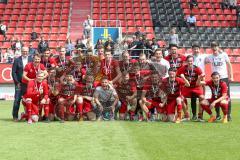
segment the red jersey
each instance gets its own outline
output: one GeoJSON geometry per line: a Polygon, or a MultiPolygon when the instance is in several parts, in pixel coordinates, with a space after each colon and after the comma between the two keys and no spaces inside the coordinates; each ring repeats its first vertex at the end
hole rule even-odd
{"type": "Polygon", "coordinates": [[[57,64],[55,60],[55,58],[49,57],[48,60],[44,60],[44,58],[41,59],[41,62],[47,70],[51,68],[53,66],[57,66],[57,64]]]}
{"type": "Polygon", "coordinates": [[[174,82],[170,81],[169,78],[164,78],[162,81],[161,88],[168,96],[170,99],[171,97],[174,98],[179,97],[181,95],[180,88],[182,88],[182,85],[183,87],[185,83],[183,79],[178,77],[176,77],[174,82]]]}
{"type": "Polygon", "coordinates": [[[46,99],[48,99],[48,85],[46,81],[38,82],[35,80],[30,80],[28,83],[27,90],[24,96],[26,98],[30,97],[34,99],[38,98],[43,97],[46,99]]]}
{"type": "MultiPolygon", "coordinates": [[[[35,79],[38,72],[41,71],[45,71],[45,69],[44,65],[40,63],[37,67],[35,67],[33,62],[31,62],[27,64],[24,69],[24,72],[27,72],[27,75],[26,76],[31,79],[35,79]]],[[[23,78],[22,81],[24,83],[28,83],[28,82],[27,80],[23,78]]]]}
{"type": "Polygon", "coordinates": [[[212,94],[212,99],[217,99],[221,97],[222,97],[222,95],[227,93],[228,92],[228,88],[227,84],[223,81],[220,81],[218,86],[214,85],[213,81],[211,80],[209,81],[208,82],[207,80],[206,85],[210,87],[212,94]]]}
{"type": "Polygon", "coordinates": [[[136,85],[134,82],[130,81],[129,82],[125,84],[126,83],[119,82],[121,83],[116,83],[116,87],[115,88],[118,94],[120,100],[122,101],[126,101],[126,96],[132,96],[135,91],[137,90],[136,85]]]}
{"type": "Polygon", "coordinates": [[[79,71],[75,69],[72,70],[71,73],[72,74],[75,81],[79,83],[81,83],[83,80],[83,76],[87,75],[86,74],[86,69],[85,68],[81,68],[81,70],[79,71]]]}
{"type": "Polygon", "coordinates": [[[196,83],[199,75],[200,76],[202,73],[202,72],[200,68],[194,65],[193,64],[193,68],[191,69],[189,69],[187,65],[186,65],[182,66],[182,67],[178,69],[177,74],[177,76],[181,76],[179,75],[184,74],[185,78],[189,81],[190,85],[190,87],[196,87],[196,83]]]}
{"type": "Polygon", "coordinates": [[[121,72],[128,72],[129,73],[132,68],[135,62],[136,64],[137,60],[133,59],[132,59],[130,60],[128,61],[130,62],[119,61],[119,67],[121,72]]]}
{"type": "Polygon", "coordinates": [[[106,60],[104,59],[102,60],[101,61],[101,67],[100,65],[101,73],[104,75],[102,76],[107,76],[109,80],[113,80],[117,75],[117,69],[119,66],[119,64],[117,60],[111,59],[111,61],[110,62],[106,62],[106,60]]]}
{"type": "Polygon", "coordinates": [[[98,86],[97,83],[93,83],[91,86],[87,86],[85,82],[84,84],[81,84],[80,94],[79,92],[79,94],[83,96],[86,96],[93,97],[94,92],[97,86],[98,86]]]}
{"type": "Polygon", "coordinates": [[[73,97],[76,93],[78,84],[77,86],[77,83],[64,83],[63,85],[62,83],[60,94],[64,96],[71,97],[73,97]]]}
{"type": "Polygon", "coordinates": [[[65,69],[71,65],[73,63],[68,59],[70,58],[64,57],[66,58],[62,59],[59,57],[58,57],[54,59],[55,62],[58,67],[61,68],[65,69]]]}
{"type": "Polygon", "coordinates": [[[178,57],[176,58],[174,58],[170,55],[169,55],[165,57],[164,58],[170,63],[170,67],[172,68],[176,68],[177,69],[183,66],[183,64],[186,60],[186,56],[178,54],[178,57]]]}
{"type": "Polygon", "coordinates": [[[147,92],[146,93],[145,97],[148,99],[158,99],[160,97],[159,94],[160,88],[160,84],[158,83],[155,84],[151,82],[153,81],[149,80],[144,84],[143,89],[143,90],[147,92]]]}

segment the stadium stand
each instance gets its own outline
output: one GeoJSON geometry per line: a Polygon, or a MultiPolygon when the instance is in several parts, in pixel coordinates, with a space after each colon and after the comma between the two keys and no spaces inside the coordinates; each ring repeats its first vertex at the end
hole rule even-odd
{"type": "MultiPolygon", "coordinates": [[[[30,33],[35,32],[40,35],[44,36],[46,40],[50,41],[50,47],[57,47],[53,44],[64,44],[65,42],[68,30],[68,21],[70,6],[70,0],[8,0],[8,4],[0,4],[0,13],[1,17],[0,20],[8,27],[7,34],[8,39],[11,39],[13,37],[22,37],[22,41],[27,45],[30,41],[30,33]]],[[[9,48],[11,44],[9,42],[5,41],[2,35],[0,35],[0,44],[2,49],[9,48]]],[[[36,47],[37,43],[36,42],[32,44],[36,47]]]]}
{"type": "MultiPolygon", "coordinates": [[[[210,42],[214,40],[220,43],[221,47],[226,48],[238,48],[240,45],[239,37],[237,33],[239,32],[239,28],[237,26],[237,18],[236,9],[228,9],[222,10],[220,7],[220,0],[198,0],[198,7],[194,8],[190,11],[188,0],[183,0],[180,2],[176,0],[166,1],[160,1],[150,0],[150,4],[154,23],[156,37],[159,39],[167,40],[169,32],[172,27],[177,26],[178,31],[177,31],[180,38],[180,46],[187,48],[191,47],[192,43],[198,43],[202,45],[202,47],[206,48],[210,47],[210,42]],[[186,17],[193,13],[196,17],[197,21],[196,26],[198,27],[193,27],[189,28],[184,25],[186,17]]],[[[227,52],[232,54],[232,51],[227,52]]]]}
{"type": "MultiPolygon", "coordinates": [[[[120,20],[121,22],[122,30],[124,34],[132,34],[137,31],[137,27],[141,26],[141,31],[147,33],[147,37],[149,38],[153,38],[154,36],[153,26],[150,8],[148,1],[149,0],[94,0],[93,3],[93,19],[96,20],[120,20]]],[[[104,26],[104,24],[97,23],[96,26],[100,26],[98,25],[104,26]]],[[[105,26],[108,25],[106,22],[105,26]]]]}

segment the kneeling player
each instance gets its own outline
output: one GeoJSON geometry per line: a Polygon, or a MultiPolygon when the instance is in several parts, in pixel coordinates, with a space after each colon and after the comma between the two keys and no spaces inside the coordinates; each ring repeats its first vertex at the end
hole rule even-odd
{"type": "Polygon", "coordinates": [[[65,83],[64,81],[60,82],[62,83],[60,94],[60,96],[58,100],[58,109],[59,113],[58,114],[61,120],[60,122],[63,123],[65,119],[69,120],[73,120],[73,119],[75,116],[74,110],[74,106],[73,106],[75,103],[77,98],[76,91],[76,87],[77,85],[73,78],[74,77],[70,74],[67,74],[65,78],[65,83]],[[66,114],[66,118],[65,116],[66,114]]]}
{"type": "MultiPolygon", "coordinates": [[[[153,73],[152,73],[151,77],[144,85],[142,92],[141,100],[139,102],[142,109],[146,114],[147,121],[148,120],[149,120],[151,116],[151,112],[148,110],[155,109],[153,110],[157,109],[161,116],[162,118],[165,114],[166,116],[166,112],[164,104],[162,101],[160,94],[163,94],[160,89],[161,82],[158,80],[160,79],[158,73],[159,72],[155,72],[153,73]]],[[[152,120],[154,120],[154,118],[152,115],[152,120]]]]}
{"type": "Polygon", "coordinates": [[[94,93],[94,98],[96,105],[97,103],[98,110],[97,117],[99,121],[101,117],[104,120],[113,120],[114,116],[115,108],[120,106],[117,106],[119,99],[117,94],[115,90],[109,82],[108,77],[103,77],[101,80],[101,86],[97,87],[94,93]]]}
{"type": "Polygon", "coordinates": [[[30,124],[34,121],[36,121],[39,119],[33,119],[32,115],[36,115],[34,116],[37,117],[39,116],[39,110],[40,112],[43,107],[44,109],[44,115],[46,119],[46,122],[49,122],[48,116],[49,112],[49,106],[48,89],[48,85],[46,81],[44,81],[44,76],[46,75],[42,72],[38,72],[35,80],[31,80],[28,82],[27,91],[25,95],[23,97],[23,104],[26,110],[26,112],[23,116],[22,114],[22,118],[27,118],[29,124],[30,124]]]}
{"type": "Polygon", "coordinates": [[[223,123],[227,123],[228,103],[228,98],[227,93],[228,89],[227,84],[223,81],[220,80],[220,76],[218,72],[213,72],[211,76],[212,79],[209,81],[205,82],[201,82],[201,83],[209,86],[211,90],[212,94],[212,95],[211,99],[205,99],[201,101],[201,106],[210,116],[210,120],[209,118],[208,122],[213,122],[216,120],[216,116],[213,116],[211,109],[214,107],[221,107],[222,111],[223,111],[224,117],[222,121],[223,123]]]}
{"type": "Polygon", "coordinates": [[[93,107],[94,101],[93,94],[97,85],[94,83],[94,79],[93,75],[86,75],[85,80],[86,78],[86,82],[81,84],[80,95],[81,96],[78,96],[76,104],[77,108],[76,115],[77,113],[77,119],[81,121],[84,119],[92,121],[96,120],[96,115],[93,110],[94,110],[93,107]]]}
{"type": "Polygon", "coordinates": [[[184,75],[181,75],[182,78],[176,77],[176,72],[174,68],[170,68],[168,72],[169,76],[168,78],[163,79],[161,88],[164,90],[167,95],[167,99],[166,108],[167,112],[168,120],[169,121],[177,123],[180,123],[181,120],[182,104],[183,99],[181,95],[180,88],[184,86],[190,86],[189,82],[185,79],[184,75]],[[175,112],[177,106],[177,119],[175,116],[175,112]]]}
{"type": "Polygon", "coordinates": [[[125,72],[123,72],[121,80],[121,82],[117,83],[116,84],[116,90],[118,94],[120,102],[121,102],[121,106],[119,110],[119,119],[122,120],[126,119],[126,115],[127,111],[128,111],[130,115],[130,120],[134,120],[134,118],[137,102],[137,97],[136,99],[137,93],[137,89],[135,83],[129,80],[129,73],[125,72]],[[128,110],[128,106],[131,106],[131,108],[129,108],[129,112],[128,110]]]}

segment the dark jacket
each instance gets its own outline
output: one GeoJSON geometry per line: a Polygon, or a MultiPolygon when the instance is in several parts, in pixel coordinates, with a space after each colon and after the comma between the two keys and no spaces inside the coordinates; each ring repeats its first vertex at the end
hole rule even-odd
{"type": "MultiPolygon", "coordinates": [[[[22,77],[24,68],[23,67],[22,56],[19,57],[14,60],[14,62],[12,66],[12,77],[15,84],[23,82],[22,81],[22,77]]],[[[31,56],[28,56],[28,62],[32,62],[33,60],[31,56]]]]}

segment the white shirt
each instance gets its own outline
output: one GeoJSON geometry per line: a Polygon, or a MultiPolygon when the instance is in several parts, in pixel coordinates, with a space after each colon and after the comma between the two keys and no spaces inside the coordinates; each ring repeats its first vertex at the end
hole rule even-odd
{"type": "Polygon", "coordinates": [[[26,57],[22,57],[23,68],[25,68],[25,67],[28,62],[28,57],[24,58],[26,57]]]}
{"type": "Polygon", "coordinates": [[[229,62],[230,62],[228,55],[224,52],[220,51],[220,52],[217,56],[213,55],[214,54],[208,56],[207,61],[211,63],[212,71],[213,72],[218,72],[220,74],[220,78],[222,79],[224,78],[228,78],[228,72],[226,63],[229,62]]]}
{"type": "Polygon", "coordinates": [[[190,23],[196,23],[196,17],[194,16],[190,17],[190,15],[187,19],[187,22],[190,23]]]}
{"type": "Polygon", "coordinates": [[[206,54],[202,54],[194,55],[193,53],[194,61],[194,65],[195,65],[201,69],[204,74],[205,72],[205,66],[206,58],[209,56],[206,54]]]}
{"type": "Polygon", "coordinates": [[[152,59],[150,62],[150,63],[154,68],[157,72],[158,71],[160,75],[164,78],[168,77],[169,75],[168,76],[168,71],[170,67],[170,65],[168,61],[163,58],[162,57],[160,61],[159,61],[155,59],[152,59]]]}

